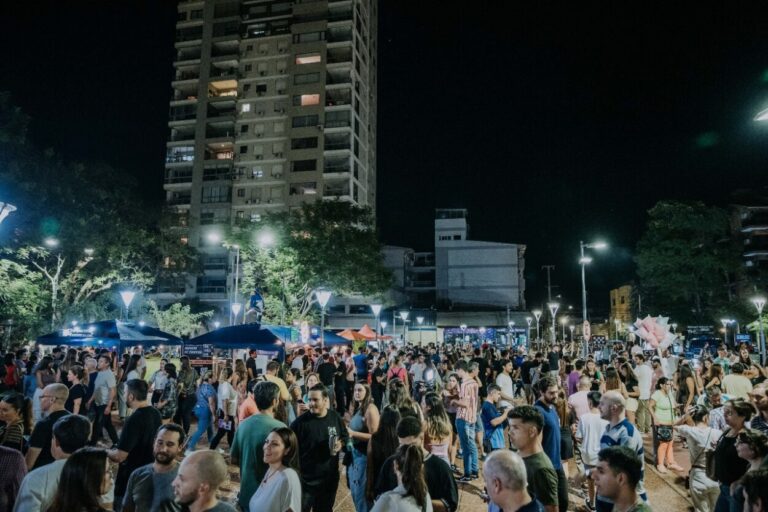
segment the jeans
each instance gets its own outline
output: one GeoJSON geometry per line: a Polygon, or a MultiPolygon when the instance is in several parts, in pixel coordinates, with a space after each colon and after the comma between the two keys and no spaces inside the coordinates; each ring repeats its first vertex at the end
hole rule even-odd
{"type": "Polygon", "coordinates": [[[463,419],[457,418],[456,422],[464,464],[464,476],[477,475],[479,471],[478,466],[478,452],[475,440],[475,423],[469,423],[463,419]]]}
{"type": "Polygon", "coordinates": [[[105,415],[106,408],[106,404],[104,405],[94,405],[95,414],[91,437],[91,441],[95,443],[101,439],[102,433],[102,428],[106,429],[112,443],[115,444],[118,442],[118,436],[111,419],[111,414],[105,415]]]}
{"type": "Polygon", "coordinates": [[[211,410],[206,406],[201,406],[197,405],[194,410],[194,414],[198,419],[198,424],[197,429],[191,438],[187,447],[188,450],[194,450],[204,431],[206,432],[209,440],[213,439],[213,432],[211,419],[211,410]]]}
{"type": "Polygon", "coordinates": [[[347,469],[347,479],[351,493],[356,512],[368,512],[369,507],[366,498],[366,487],[367,477],[366,473],[367,457],[366,453],[353,448],[352,455],[352,463],[347,469]]]}
{"type": "Polygon", "coordinates": [[[732,497],[730,493],[730,485],[723,484],[719,484],[720,494],[717,500],[715,507],[715,512],[741,512],[738,508],[736,501],[732,497]]]}

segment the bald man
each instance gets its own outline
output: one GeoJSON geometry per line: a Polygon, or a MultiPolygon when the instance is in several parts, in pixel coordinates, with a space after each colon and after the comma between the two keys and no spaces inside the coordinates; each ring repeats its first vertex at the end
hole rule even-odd
{"type": "Polygon", "coordinates": [[[483,465],[483,475],[488,495],[492,503],[489,507],[489,511],[508,510],[514,510],[518,512],[538,512],[543,510],[543,506],[527,492],[527,476],[525,464],[519,455],[509,450],[496,450],[489,454],[483,465]]]}
{"type": "Polygon", "coordinates": [[[224,459],[218,452],[211,450],[198,450],[185,457],[179,467],[177,475],[172,484],[177,502],[186,507],[191,512],[236,512],[235,508],[223,502],[219,502],[216,497],[216,493],[221,484],[225,482],[228,476],[226,463],[224,459]]]}
{"type": "Polygon", "coordinates": [[[65,404],[69,395],[69,391],[65,384],[55,383],[45,387],[40,397],[40,405],[44,418],[36,424],[30,438],[30,446],[25,457],[28,470],[32,470],[51,463],[55,460],[51,452],[51,445],[53,426],[57,420],[70,414],[65,408],[65,404]]]}
{"type": "MultiPolygon", "coordinates": [[[[617,446],[623,446],[629,448],[635,453],[642,463],[641,472],[641,476],[636,488],[637,494],[647,503],[647,497],[643,483],[643,473],[644,469],[643,456],[644,451],[642,436],[638,428],[627,420],[625,416],[626,401],[618,391],[609,391],[602,395],[599,406],[601,418],[609,422],[600,440],[601,449],[617,446]]],[[[613,508],[613,502],[606,497],[597,494],[596,507],[597,512],[610,512],[613,508]]]]}

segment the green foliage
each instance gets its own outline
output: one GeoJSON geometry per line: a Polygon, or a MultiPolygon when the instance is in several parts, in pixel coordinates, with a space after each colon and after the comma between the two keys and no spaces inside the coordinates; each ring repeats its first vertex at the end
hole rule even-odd
{"type": "Polygon", "coordinates": [[[312,316],[315,303],[314,290],[321,287],[332,290],[335,295],[362,294],[368,296],[382,296],[391,285],[391,275],[383,265],[381,252],[370,209],[340,201],[318,201],[291,212],[278,213],[268,216],[264,222],[234,234],[231,239],[241,247],[243,273],[240,290],[246,296],[257,286],[265,297],[265,322],[286,322],[305,319],[312,316]],[[265,233],[270,233],[274,239],[274,247],[261,247],[259,243],[265,233]]]}
{"type": "Polygon", "coordinates": [[[173,334],[179,337],[189,337],[195,334],[198,330],[202,328],[202,322],[213,316],[213,311],[208,311],[196,313],[192,311],[191,306],[187,304],[175,303],[164,309],[160,308],[153,300],[148,300],[145,304],[148,312],[160,330],[173,334]]]}
{"type": "Polygon", "coordinates": [[[717,320],[717,313],[731,298],[728,292],[732,277],[738,269],[738,252],[730,240],[728,216],[724,210],[707,206],[699,202],[688,203],[672,201],[661,201],[650,210],[648,228],[637,245],[636,258],[641,286],[650,293],[649,303],[644,296],[644,309],[655,308],[655,313],[671,315],[680,322],[708,322],[717,320]]]}

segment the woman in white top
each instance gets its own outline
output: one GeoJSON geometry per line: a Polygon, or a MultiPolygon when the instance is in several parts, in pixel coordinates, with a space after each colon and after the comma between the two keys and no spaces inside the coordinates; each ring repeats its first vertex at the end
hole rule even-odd
{"type": "Polygon", "coordinates": [[[252,497],[249,503],[249,510],[263,512],[302,512],[302,489],[297,469],[299,460],[298,453],[298,441],[293,431],[285,426],[271,430],[263,445],[263,460],[269,467],[256,492],[252,497]]]}
{"type": "Polygon", "coordinates": [[[217,433],[211,441],[210,445],[210,449],[216,449],[220,441],[226,433],[228,445],[231,447],[233,442],[235,433],[238,403],[237,402],[238,395],[231,383],[234,375],[234,370],[230,367],[226,367],[219,373],[218,402],[218,419],[216,423],[218,427],[217,433]]]}
{"type": "Polygon", "coordinates": [[[708,409],[704,406],[697,405],[688,409],[685,416],[676,422],[675,429],[686,438],[691,462],[691,468],[689,473],[691,497],[696,511],[705,512],[714,512],[720,490],[718,482],[711,480],[706,474],[706,451],[711,451],[713,446],[719,439],[722,434],[720,430],[708,427],[708,409]]]}
{"type": "Polygon", "coordinates": [[[423,454],[421,447],[413,445],[401,445],[396,452],[393,466],[398,482],[398,487],[381,495],[370,512],[433,512],[431,500],[424,477],[423,454]]]}

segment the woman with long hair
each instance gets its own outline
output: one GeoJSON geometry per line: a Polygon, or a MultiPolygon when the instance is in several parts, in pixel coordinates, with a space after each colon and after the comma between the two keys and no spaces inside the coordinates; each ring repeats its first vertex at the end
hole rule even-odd
{"type": "Polygon", "coordinates": [[[743,374],[746,377],[753,383],[753,385],[763,381],[765,378],[764,370],[752,360],[748,346],[745,344],[741,344],[739,351],[739,362],[744,366],[745,370],[743,374]]]}
{"type": "Polygon", "coordinates": [[[685,361],[678,367],[677,378],[677,398],[679,410],[679,413],[682,414],[692,406],[696,398],[697,393],[696,384],[692,369],[690,367],[687,361],[685,361]]]}
{"type": "Polygon", "coordinates": [[[593,391],[598,391],[601,389],[601,385],[603,377],[600,371],[598,370],[594,360],[592,359],[587,359],[586,367],[583,374],[587,376],[591,379],[592,384],[590,390],[593,391]]]}
{"type": "Polygon", "coordinates": [[[457,453],[459,438],[456,423],[457,408],[452,404],[453,400],[458,400],[459,396],[460,382],[457,373],[450,373],[447,378],[445,386],[442,392],[442,398],[445,409],[450,421],[453,433],[453,438],[449,450],[449,464],[454,472],[459,469],[455,466],[455,458],[457,453]]]}
{"type": "MultiPolygon", "coordinates": [[[[78,354],[76,348],[68,348],[65,358],[60,365],[59,368],[61,375],[66,375],[69,371],[74,365],[78,364],[78,354]]],[[[69,382],[65,382],[65,386],[66,384],[69,388],[69,382]]]]}
{"type": "Polygon", "coordinates": [[[564,389],[559,389],[558,396],[554,406],[560,420],[560,451],[562,467],[567,479],[569,475],[568,471],[569,463],[574,457],[574,453],[573,438],[571,426],[576,422],[575,415],[570,412],[564,389]]]}
{"type": "Polygon", "coordinates": [[[368,503],[372,503],[375,497],[375,485],[382,467],[387,458],[394,454],[399,444],[397,433],[397,425],[401,418],[399,411],[395,408],[384,408],[382,411],[377,431],[373,433],[367,447],[367,466],[366,489],[366,498],[368,503]]]}
{"type": "Polygon", "coordinates": [[[387,512],[391,511],[406,512],[432,512],[431,498],[428,491],[424,475],[423,456],[421,448],[414,445],[403,445],[398,448],[395,454],[393,467],[397,477],[398,485],[394,490],[382,494],[376,502],[371,512],[387,512]]]}
{"type": "Polygon", "coordinates": [[[178,375],[178,404],[175,422],[183,427],[184,430],[188,435],[191,422],[192,414],[196,404],[197,380],[197,372],[191,367],[189,358],[185,356],[180,357],[181,368],[178,375]]]}
{"type": "Polygon", "coordinates": [[[444,460],[451,466],[450,455],[450,449],[453,439],[453,431],[451,425],[451,421],[446,411],[441,397],[437,393],[431,392],[427,392],[424,398],[426,427],[425,428],[424,447],[432,454],[444,460]]]}
{"type": "Polygon", "coordinates": [[[638,402],[640,394],[639,386],[639,382],[632,367],[629,363],[626,362],[621,364],[619,371],[623,381],[627,395],[625,408],[627,420],[631,423],[635,424],[636,413],[639,407],[639,402],[638,402]]]}
{"type": "Polygon", "coordinates": [[[694,508],[697,512],[714,512],[716,503],[719,493],[718,483],[710,479],[706,473],[706,452],[710,450],[712,445],[718,441],[722,433],[719,429],[712,428],[708,425],[709,419],[708,410],[705,406],[697,405],[686,410],[686,414],[675,423],[675,429],[686,439],[691,463],[691,468],[689,474],[690,483],[689,488],[694,508]]]}
{"type": "Polygon", "coordinates": [[[30,401],[19,393],[13,392],[4,396],[0,402],[0,421],[4,422],[0,428],[0,445],[22,451],[24,447],[24,435],[31,434],[32,422],[32,414],[30,401]]]}
{"type": "Polygon", "coordinates": [[[363,382],[357,382],[353,389],[354,413],[347,428],[353,444],[351,464],[347,467],[347,478],[356,512],[367,512],[369,505],[365,495],[366,487],[366,471],[368,444],[373,434],[378,429],[380,418],[378,409],[373,401],[371,390],[368,384],[363,382]]]}
{"type": "Polygon", "coordinates": [[[674,424],[677,409],[671,381],[664,376],[657,380],[656,390],[650,398],[649,407],[653,422],[654,444],[658,446],[656,450],[657,458],[657,470],[661,473],[667,473],[667,468],[677,471],[683,471],[682,467],[677,464],[674,458],[673,445],[674,438],[672,428],[674,424]]]}
{"type": "Polygon", "coordinates": [[[247,382],[247,371],[245,363],[242,359],[236,359],[234,365],[234,374],[232,382],[233,386],[236,390],[241,382],[247,382]]]}
{"type": "Polygon", "coordinates": [[[602,392],[604,393],[608,391],[617,391],[626,399],[628,395],[626,388],[619,375],[619,373],[615,367],[610,366],[605,369],[605,378],[602,385],[603,388],[602,392]]]}
{"type": "Polygon", "coordinates": [[[210,382],[212,378],[212,372],[209,370],[203,374],[197,387],[196,400],[194,411],[195,416],[199,419],[197,429],[191,437],[187,446],[186,454],[195,451],[197,444],[205,431],[209,440],[212,440],[213,434],[212,422],[216,415],[217,404],[216,402],[217,396],[216,391],[210,382]]]}
{"type": "Polygon", "coordinates": [[[98,512],[105,511],[99,501],[99,497],[107,493],[112,485],[112,477],[106,450],[98,448],[86,447],[79,449],[69,456],[62,469],[56,493],[51,504],[48,508],[47,512],[75,511],[80,512],[98,512]]]}
{"type": "Polygon", "coordinates": [[[402,362],[402,355],[396,355],[391,364],[387,373],[387,383],[396,378],[402,381],[406,388],[406,389],[410,389],[408,381],[408,373],[402,362]]]}
{"type": "Polygon", "coordinates": [[[32,403],[34,421],[37,422],[42,419],[42,411],[40,405],[40,397],[45,387],[58,381],[57,377],[58,375],[53,366],[53,359],[49,356],[43,356],[34,372],[37,386],[34,391],[32,403]]]}
{"type": "Polygon", "coordinates": [[[413,411],[416,415],[418,417],[423,420],[423,415],[421,409],[411,397],[410,393],[405,384],[405,383],[398,378],[394,378],[387,384],[386,403],[390,406],[400,409],[401,415],[407,414],[407,411],[413,411]]]}
{"type": "Polygon", "coordinates": [[[705,389],[708,389],[712,387],[717,387],[722,388],[722,381],[724,377],[724,371],[722,365],[718,363],[713,363],[710,367],[706,377],[704,378],[705,384],[705,389]]]}
{"type": "Polygon", "coordinates": [[[302,492],[299,471],[299,449],[297,437],[289,427],[279,427],[269,433],[263,445],[263,462],[270,466],[249,503],[249,509],[264,512],[300,512],[302,508],[302,492]]]}
{"type": "Polygon", "coordinates": [[[176,413],[178,405],[178,377],[175,365],[172,363],[166,363],[163,369],[166,376],[167,380],[157,404],[157,407],[161,415],[163,425],[170,423],[176,413]]]}
{"type": "Polygon", "coordinates": [[[135,379],[140,379],[141,375],[138,367],[141,359],[141,354],[133,354],[129,356],[126,366],[123,371],[122,377],[117,387],[118,393],[118,409],[121,420],[131,414],[133,412],[128,410],[127,403],[125,398],[127,395],[127,381],[135,379]]]}
{"type": "MultiPolygon", "coordinates": [[[[305,392],[302,398],[305,405],[309,400],[308,393],[310,389],[321,382],[318,374],[314,372],[309,372],[305,377],[304,381],[305,383],[304,388],[305,392]]],[[[306,404],[301,412],[308,410],[306,404]]]]}
{"type": "Polygon", "coordinates": [[[714,449],[715,479],[719,482],[720,493],[717,500],[715,510],[720,511],[737,510],[737,503],[733,498],[731,492],[732,485],[743,477],[749,467],[749,462],[739,456],[736,446],[739,436],[745,429],[745,425],[756,412],[754,405],[740,397],[726,402],[723,408],[723,415],[727,427],[714,449]]]}
{"type": "Polygon", "coordinates": [[[210,442],[210,449],[216,449],[221,439],[226,435],[228,444],[231,448],[233,442],[236,428],[237,412],[237,393],[231,382],[234,375],[234,370],[230,367],[224,367],[219,374],[218,391],[218,419],[217,423],[218,429],[216,435],[210,442]]]}
{"type": "Polygon", "coordinates": [[[67,379],[70,385],[69,393],[65,405],[66,410],[73,414],[87,416],[87,411],[83,401],[87,394],[88,374],[82,366],[75,364],[68,370],[67,379]]]}

